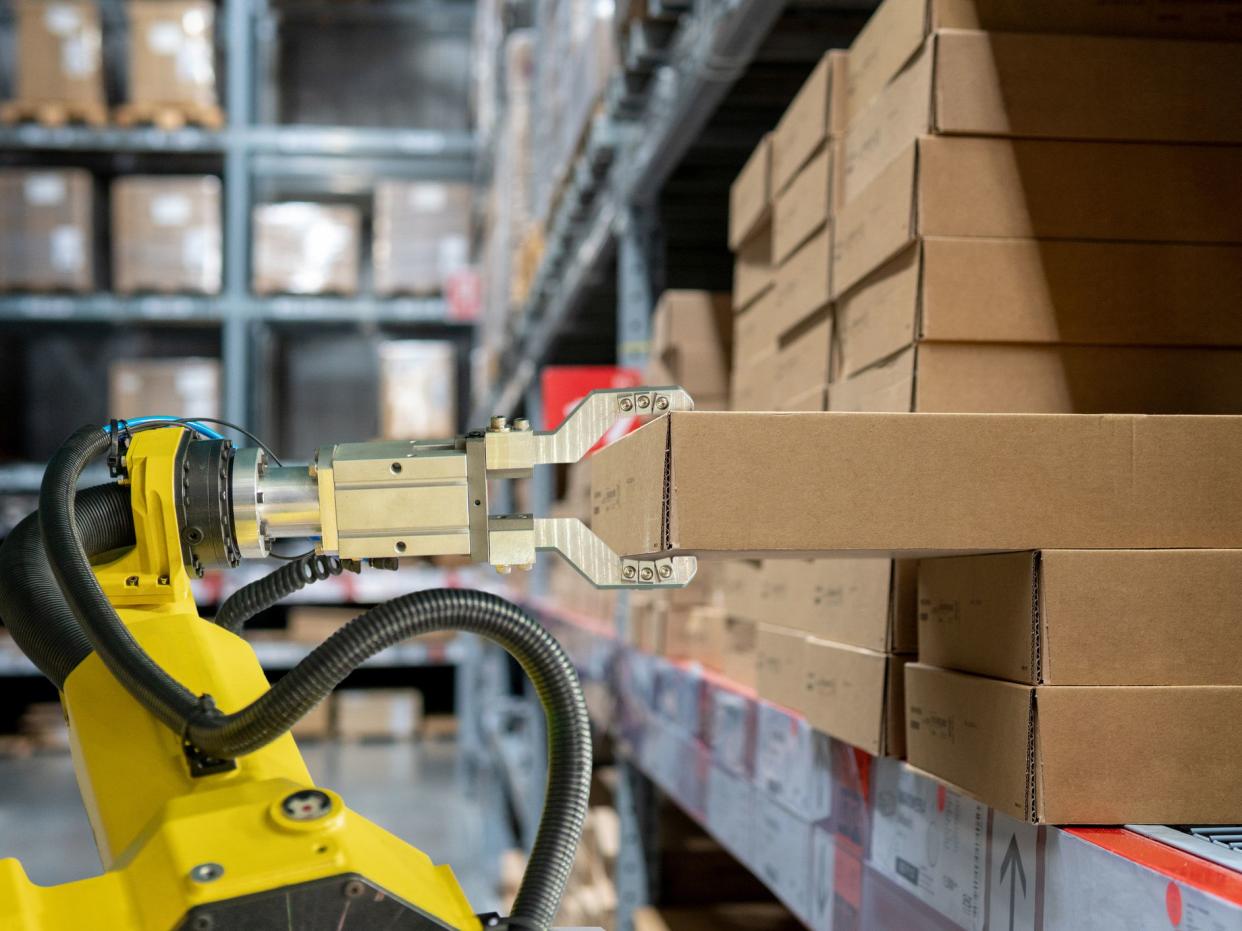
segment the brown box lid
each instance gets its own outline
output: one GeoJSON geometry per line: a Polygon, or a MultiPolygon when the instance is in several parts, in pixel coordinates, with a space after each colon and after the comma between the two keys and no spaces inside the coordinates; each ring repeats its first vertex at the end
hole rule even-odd
{"type": "Polygon", "coordinates": [[[735,312],[741,312],[772,288],[775,280],[776,267],[772,260],[771,249],[771,222],[765,222],[750,235],[736,250],[734,260],[733,289],[733,307],[735,312]]]}
{"type": "MultiPolygon", "coordinates": [[[[1242,320],[1235,309],[1242,305],[1242,247],[1060,240],[928,238],[908,247],[839,298],[837,313],[842,375],[849,376],[919,340],[959,342],[1048,343],[1161,346],[1242,346],[1242,320]]],[[[777,302],[785,293],[778,271],[777,302]]]]}
{"type": "Polygon", "coordinates": [[[657,419],[595,454],[592,464],[593,527],[617,552],[627,555],[679,552],[745,556],[839,553],[916,556],[1049,548],[1242,548],[1242,475],[1235,466],[1242,443],[1242,417],[998,414],[903,414],[686,412],[657,419]]]}
{"type": "Polygon", "coordinates": [[[829,304],[832,296],[831,282],[832,249],[831,228],[829,223],[788,258],[777,270],[775,276],[775,305],[773,309],[773,328],[778,336],[783,336],[791,329],[829,304]]]}
{"type": "Polygon", "coordinates": [[[1040,823],[1069,824],[1180,823],[1199,824],[1233,823],[1237,816],[1237,775],[1235,761],[1239,746],[1238,718],[1242,711],[1242,686],[1028,686],[911,663],[906,668],[907,755],[911,764],[959,788],[1014,818],[1040,823]]]}
{"type": "Polygon", "coordinates": [[[787,108],[772,136],[772,183],[774,192],[783,191],[825,141],[844,131],[846,111],[846,60],[849,54],[843,49],[832,49],[825,54],[787,108]]]}
{"type": "Polygon", "coordinates": [[[1242,38],[1242,22],[1223,14],[1218,0],[1183,0],[1173,9],[1158,0],[1118,3],[1107,0],[1045,0],[1035,3],[1019,0],[884,0],[852,44],[847,65],[847,122],[849,126],[917,52],[929,33],[942,28],[1022,33],[1050,33],[1230,40],[1242,38]]]}
{"type": "Polygon", "coordinates": [[[1242,653],[1242,628],[1235,622],[1242,611],[1242,552],[1234,550],[1048,550],[1044,552],[1004,554],[923,560],[919,569],[919,662],[1030,684],[1057,685],[1242,685],[1242,673],[1235,658],[1242,653]]]}
{"type": "Polygon", "coordinates": [[[942,134],[1100,141],[1242,143],[1242,96],[1205,93],[1204,88],[1242,86],[1242,59],[1233,43],[1063,35],[1041,35],[948,30],[932,34],[915,57],[853,122],[843,139],[841,204],[849,202],[919,135],[942,134]]]}
{"type": "Polygon", "coordinates": [[[826,144],[776,198],[772,218],[772,257],[778,264],[783,263],[804,243],[828,222],[832,213],[833,191],[833,147],[826,144]]]}
{"type": "Polygon", "coordinates": [[[814,728],[862,749],[874,755],[903,757],[905,747],[904,718],[904,657],[871,651],[853,646],[807,637],[803,647],[806,688],[797,708],[814,728]]]}
{"type": "Polygon", "coordinates": [[[1006,413],[1242,414],[1242,350],[1138,347],[954,343],[925,342],[901,352],[831,386],[830,401],[833,411],[889,411],[1006,413]]]}
{"type": "Polygon", "coordinates": [[[771,133],[764,136],[731,186],[729,201],[729,247],[736,251],[770,215],[772,199],[771,176],[771,133]]]}
{"type": "Polygon", "coordinates": [[[832,290],[839,296],[920,236],[991,238],[1046,238],[1159,242],[1242,243],[1242,216],[1220,192],[1233,189],[1242,173],[1242,147],[1042,141],[955,137],[923,137],[883,170],[869,186],[835,216],[832,290]]]}

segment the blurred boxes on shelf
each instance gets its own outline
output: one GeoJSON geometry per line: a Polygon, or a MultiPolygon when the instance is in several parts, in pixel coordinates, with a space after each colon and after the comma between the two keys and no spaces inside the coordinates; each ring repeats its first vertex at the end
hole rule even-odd
{"type": "Polygon", "coordinates": [[[259,294],[326,294],[353,295],[359,290],[361,216],[358,209],[347,205],[329,205],[310,202],[284,202],[256,206],[253,210],[253,241],[252,270],[254,291],[259,294]]]}
{"type": "Polygon", "coordinates": [[[332,704],[332,697],[329,696],[316,705],[293,725],[290,732],[296,740],[327,740],[333,736],[332,704]]]}
{"type": "Polygon", "coordinates": [[[91,174],[82,170],[2,169],[0,173],[0,290],[90,291],[94,284],[94,189],[91,174]]]}
{"type": "MultiPolygon", "coordinates": [[[[126,0],[125,7],[129,23],[128,64],[128,103],[138,108],[149,106],[165,106],[193,108],[215,108],[218,102],[215,69],[215,4],[206,0],[126,0]]],[[[136,110],[135,115],[139,120],[147,119],[142,110],[136,110]]]]}
{"type": "Polygon", "coordinates": [[[448,280],[469,265],[469,234],[472,188],[467,184],[383,180],[376,184],[374,198],[373,263],[375,293],[386,296],[401,294],[427,295],[442,293],[448,280]]]}
{"type": "Polygon", "coordinates": [[[221,365],[218,359],[183,357],[179,358],[115,360],[109,365],[109,414],[118,419],[131,419],[156,413],[178,417],[219,417],[221,413],[221,365]]]}
{"type": "Polygon", "coordinates": [[[220,290],[222,270],[221,182],[212,175],[174,176],[136,175],[117,178],[112,185],[112,242],[113,290],[128,294],[140,292],[217,294],[220,290]]]}
{"type": "Polygon", "coordinates": [[[835,48],[825,54],[789,105],[774,131],[772,147],[772,187],[775,194],[783,192],[815,156],[843,134],[846,125],[847,105],[847,52],[835,48]]]}
{"type": "MultiPolygon", "coordinates": [[[[27,114],[29,105],[43,105],[50,108],[42,112],[44,120],[59,116],[61,122],[77,119],[94,124],[106,122],[106,113],[102,58],[102,33],[99,7],[86,0],[65,0],[53,3],[19,0],[13,6],[16,22],[16,64],[13,80],[14,101],[12,105],[0,104],[0,115],[16,117],[27,114]]],[[[37,108],[32,115],[41,116],[37,108]]]]}
{"type": "Polygon", "coordinates": [[[753,238],[772,217],[772,136],[769,132],[760,142],[731,186],[729,194],[729,222],[728,241],[731,249],[738,252],[744,243],[753,238]]]}
{"type": "Polygon", "coordinates": [[[337,737],[346,741],[412,739],[419,732],[423,709],[422,693],[414,689],[342,689],[333,695],[334,713],[334,729],[337,737]]]}
{"type": "Polygon", "coordinates": [[[429,439],[448,438],[456,435],[458,427],[457,394],[457,350],[453,342],[428,340],[385,340],[378,345],[380,421],[382,437],[388,439],[429,439]]]}
{"type": "Polygon", "coordinates": [[[290,641],[312,645],[318,645],[336,632],[340,628],[362,612],[362,608],[314,606],[298,605],[289,608],[286,620],[286,633],[290,641]]]}
{"type": "Polygon", "coordinates": [[[694,400],[696,409],[722,409],[727,406],[731,357],[733,321],[729,295],[690,290],[666,290],[660,297],[651,320],[651,348],[643,380],[646,385],[678,385],[686,389],[694,400]]]}

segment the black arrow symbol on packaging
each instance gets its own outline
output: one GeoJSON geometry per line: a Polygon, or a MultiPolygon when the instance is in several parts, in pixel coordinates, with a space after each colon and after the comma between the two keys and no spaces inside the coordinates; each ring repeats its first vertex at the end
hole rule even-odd
{"type": "Polygon", "coordinates": [[[1015,833],[1011,838],[1001,865],[1000,878],[1003,886],[1006,873],[1009,872],[1010,888],[1009,919],[1008,931],[1014,931],[1015,921],[1016,885],[1020,882],[1024,901],[1027,896],[1027,882],[1018,844],[1015,833]]]}

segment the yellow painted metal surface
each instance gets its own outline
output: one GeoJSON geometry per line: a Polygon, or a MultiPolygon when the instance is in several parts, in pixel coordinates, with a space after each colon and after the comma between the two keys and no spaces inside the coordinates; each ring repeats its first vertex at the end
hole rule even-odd
{"type": "MultiPolygon", "coordinates": [[[[0,860],[0,928],[25,931],[95,928],[169,931],[193,907],[334,876],[359,875],[455,929],[481,928],[451,870],[348,808],[335,793],[314,785],[292,737],[288,734],[238,761],[235,771],[191,778],[179,736],[154,719],[111,675],[97,655],[90,656],[69,676],[62,697],[69,724],[74,767],[106,872],[99,877],[53,887],[32,885],[16,859],[0,860]],[[280,803],[292,793],[314,787],[323,790],[333,803],[323,816],[300,822],[284,815],[280,803]],[[211,882],[194,881],[191,871],[203,863],[218,864],[224,871],[211,882]]],[[[197,694],[209,693],[224,712],[237,710],[265,691],[269,684],[252,649],[242,638],[197,617],[178,538],[172,482],[179,428],[138,433],[129,452],[138,546],[97,569],[109,598],[124,597],[118,612],[137,642],[174,678],[197,694]]]]}

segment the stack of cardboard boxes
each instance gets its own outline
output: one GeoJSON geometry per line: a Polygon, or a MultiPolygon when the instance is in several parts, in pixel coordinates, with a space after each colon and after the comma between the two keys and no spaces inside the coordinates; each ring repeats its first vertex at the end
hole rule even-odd
{"type": "Polygon", "coordinates": [[[94,188],[90,173],[77,169],[45,170],[8,169],[0,171],[0,290],[68,291],[81,292],[92,290],[94,282],[94,188]]]}
{"type": "Polygon", "coordinates": [[[89,0],[70,0],[53,4],[31,0],[20,0],[14,6],[16,24],[14,100],[0,105],[0,121],[13,122],[32,116],[46,123],[59,123],[73,119],[95,124],[107,122],[102,61],[102,33],[99,7],[89,0]]]}
{"type": "Polygon", "coordinates": [[[360,273],[361,212],[353,206],[291,201],[258,206],[253,209],[253,289],[258,294],[290,293],[351,295],[358,292],[360,273]]]}
{"type": "Polygon", "coordinates": [[[224,120],[218,102],[215,68],[215,5],[207,0],[127,0],[126,9],[129,24],[128,63],[128,102],[117,108],[116,119],[123,125],[150,122],[167,129],[177,129],[188,121],[215,129],[222,127],[224,120]]]}
{"type": "Polygon", "coordinates": [[[175,176],[135,175],[117,179],[112,186],[113,290],[128,294],[137,292],[214,294],[220,292],[222,272],[221,187],[219,178],[209,175],[175,176]]]}
{"type": "Polygon", "coordinates": [[[466,184],[382,180],[376,186],[374,200],[374,236],[373,243],[374,289],[377,294],[387,296],[402,294],[428,295],[443,293],[447,280],[468,266],[472,187],[466,184]]]}

